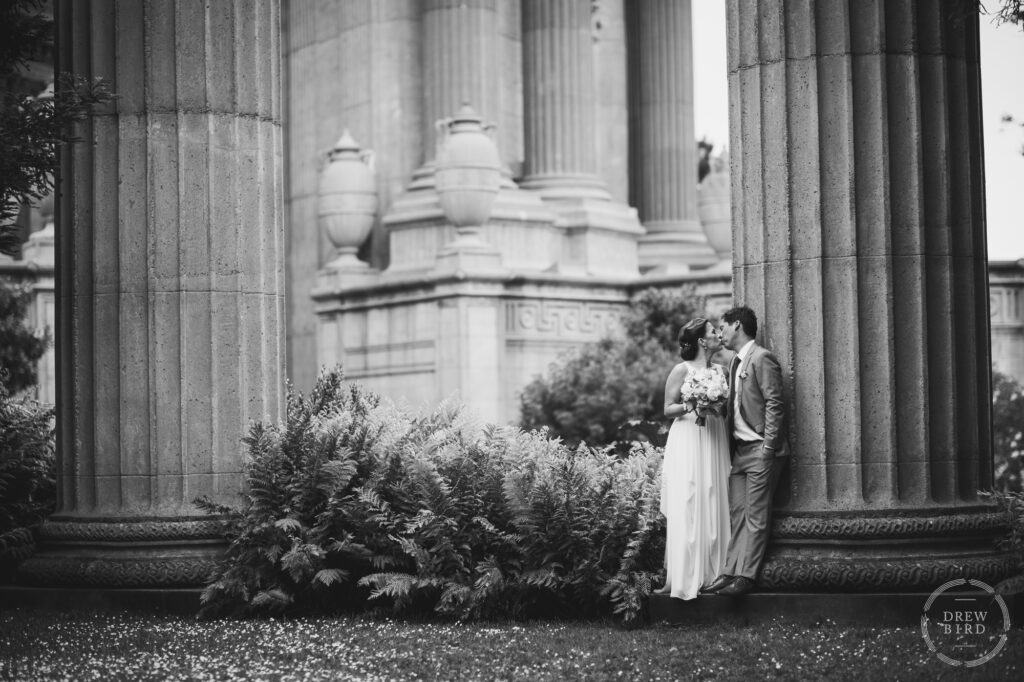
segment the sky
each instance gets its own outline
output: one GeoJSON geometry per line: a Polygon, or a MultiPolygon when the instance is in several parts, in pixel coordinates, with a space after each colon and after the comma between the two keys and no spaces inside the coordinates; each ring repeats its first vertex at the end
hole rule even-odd
{"type": "MultiPolygon", "coordinates": [[[[984,15],[980,27],[985,168],[989,258],[993,260],[1014,260],[1024,258],[1024,208],[1020,199],[1024,190],[1024,127],[1002,122],[1003,115],[1011,115],[1024,122],[1024,32],[1020,27],[1006,24],[997,27],[984,15]]],[[[695,61],[695,131],[698,139],[704,137],[715,143],[715,154],[728,146],[728,97],[725,34],[725,2],[713,0],[693,0],[693,42],[695,61]]]]}

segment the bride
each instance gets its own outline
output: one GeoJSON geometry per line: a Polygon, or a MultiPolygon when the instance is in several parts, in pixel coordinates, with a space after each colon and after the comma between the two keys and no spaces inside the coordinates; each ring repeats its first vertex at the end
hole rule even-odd
{"type": "Polygon", "coordinates": [[[697,318],[685,325],[679,333],[680,354],[683,361],[673,368],[666,382],[664,414],[673,419],[664,452],[660,509],[667,521],[666,555],[666,584],[659,592],[686,600],[695,598],[703,587],[719,576],[725,561],[730,534],[730,521],[728,505],[728,482],[730,467],[729,440],[725,417],[715,411],[696,414],[692,403],[682,402],[681,391],[708,372],[720,373],[728,394],[727,376],[723,367],[712,363],[712,358],[722,347],[721,341],[708,319],[697,318]]]}

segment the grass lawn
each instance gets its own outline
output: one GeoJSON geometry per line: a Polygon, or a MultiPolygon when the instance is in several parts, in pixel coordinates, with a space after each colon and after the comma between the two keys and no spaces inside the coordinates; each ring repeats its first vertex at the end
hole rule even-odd
{"type": "Polygon", "coordinates": [[[0,611],[0,680],[227,680],[312,680],[335,679],[372,680],[560,680],[785,679],[799,680],[954,679],[1024,680],[1024,630],[1013,629],[1007,646],[995,659],[972,670],[948,666],[929,651],[917,628],[840,627],[829,622],[813,628],[778,622],[758,627],[714,626],[652,626],[628,631],[609,623],[550,622],[470,624],[404,621],[369,616],[301,619],[197,622],[183,617],[129,613],[0,611]]]}

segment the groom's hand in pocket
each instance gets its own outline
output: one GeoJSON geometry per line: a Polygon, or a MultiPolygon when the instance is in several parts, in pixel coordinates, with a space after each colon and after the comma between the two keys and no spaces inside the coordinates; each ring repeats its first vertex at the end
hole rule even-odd
{"type": "Polygon", "coordinates": [[[775,449],[769,446],[765,445],[762,448],[762,457],[765,459],[771,459],[775,457],[775,449]]]}

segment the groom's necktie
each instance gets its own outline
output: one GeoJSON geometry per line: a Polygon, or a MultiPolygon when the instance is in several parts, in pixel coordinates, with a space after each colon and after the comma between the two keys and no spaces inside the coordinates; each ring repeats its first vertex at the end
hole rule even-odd
{"type": "Polygon", "coordinates": [[[740,364],[739,357],[735,356],[732,361],[730,366],[729,389],[729,399],[727,413],[729,417],[730,428],[734,420],[736,387],[736,375],[740,364]]]}

